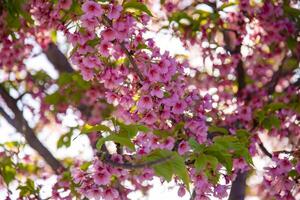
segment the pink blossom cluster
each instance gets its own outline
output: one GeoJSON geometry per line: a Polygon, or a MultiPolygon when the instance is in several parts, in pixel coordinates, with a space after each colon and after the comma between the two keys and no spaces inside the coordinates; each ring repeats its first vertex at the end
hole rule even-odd
{"type": "MultiPolygon", "coordinates": [[[[122,198],[124,199],[128,199],[127,196],[129,193],[139,189],[146,188],[145,183],[147,185],[145,181],[152,180],[154,174],[153,170],[145,168],[138,173],[140,174],[132,174],[129,170],[111,166],[97,159],[96,159],[86,172],[78,168],[73,168],[71,171],[74,183],[80,184],[80,188],[78,188],[78,193],[88,198],[101,199],[105,199],[114,200],[122,198]],[[127,184],[126,185],[126,181],[130,181],[133,186],[133,188],[127,184]]],[[[122,156],[117,154],[113,154],[110,159],[115,162],[120,164],[124,163],[122,156]]]]}

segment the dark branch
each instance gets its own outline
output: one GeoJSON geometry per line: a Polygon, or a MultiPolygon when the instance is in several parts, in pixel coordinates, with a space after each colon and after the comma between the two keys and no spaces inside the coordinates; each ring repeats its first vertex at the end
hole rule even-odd
{"type": "Polygon", "coordinates": [[[122,49],[125,53],[127,57],[129,60],[129,61],[132,65],[134,70],[137,74],[140,80],[143,81],[144,79],[144,78],[137,65],[135,61],[132,56],[128,50],[125,46],[124,43],[120,43],[120,45],[122,49]]]}
{"type": "Polygon", "coordinates": [[[68,61],[66,57],[58,48],[54,43],[50,43],[48,46],[47,50],[44,52],[49,61],[54,65],[55,69],[59,71],[60,72],[66,72],[70,73],[74,72],[74,70],[68,61]]]}
{"type": "MultiPolygon", "coordinates": [[[[237,54],[241,56],[241,52],[240,54],[241,49],[241,45],[235,45],[235,41],[237,36],[238,35],[236,31],[232,30],[226,30],[223,32],[225,45],[224,48],[232,55],[237,54]]],[[[240,59],[237,66],[235,70],[236,73],[236,77],[238,86],[238,90],[237,94],[239,97],[241,93],[244,88],[245,88],[246,84],[245,80],[246,76],[245,70],[244,69],[243,62],[240,57],[240,59]]]]}
{"type": "Polygon", "coordinates": [[[268,156],[268,157],[272,159],[273,155],[267,150],[263,144],[263,143],[260,142],[259,145],[260,148],[264,154],[268,156]]]}
{"type": "Polygon", "coordinates": [[[103,158],[102,161],[112,166],[113,167],[117,167],[125,169],[139,169],[147,167],[150,167],[159,164],[163,163],[171,159],[172,159],[172,155],[162,158],[156,160],[143,163],[137,163],[135,164],[127,162],[125,163],[119,163],[112,160],[111,160],[110,156],[106,153],[99,153],[96,155],[100,158],[101,158],[103,154],[103,158]]]}
{"type": "Polygon", "coordinates": [[[39,141],[34,132],[32,128],[30,128],[27,122],[23,116],[23,114],[19,109],[17,105],[17,100],[11,97],[4,87],[0,84],[0,92],[1,96],[9,108],[14,114],[14,118],[11,118],[1,107],[0,112],[2,115],[7,121],[9,123],[19,132],[23,134],[28,144],[41,155],[44,159],[56,173],[58,173],[62,170],[64,169],[63,165],[59,162],[43,144],[39,141]]]}
{"type": "Polygon", "coordinates": [[[191,195],[190,200],[194,200],[196,196],[196,193],[194,189],[191,195]]]}
{"type": "Polygon", "coordinates": [[[240,94],[243,89],[244,89],[246,85],[245,78],[245,71],[243,66],[243,62],[240,60],[236,69],[237,78],[238,88],[238,95],[240,94]]]}
{"type": "Polygon", "coordinates": [[[286,56],[282,61],[282,62],[278,69],[273,75],[271,79],[265,86],[266,89],[268,94],[270,95],[274,93],[275,91],[276,85],[277,85],[279,81],[281,76],[282,76],[283,66],[286,59],[286,56]]]}
{"type": "Polygon", "coordinates": [[[239,172],[237,175],[236,179],[233,181],[231,189],[228,200],[244,200],[245,195],[246,183],[247,176],[247,172],[242,172],[244,173],[239,172]]]}

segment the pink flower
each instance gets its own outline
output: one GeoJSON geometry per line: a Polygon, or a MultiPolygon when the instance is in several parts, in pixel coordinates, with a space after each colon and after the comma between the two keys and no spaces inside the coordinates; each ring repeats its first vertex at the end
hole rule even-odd
{"type": "Polygon", "coordinates": [[[101,34],[103,41],[112,41],[114,40],[116,36],[115,35],[115,31],[113,29],[109,28],[107,29],[102,31],[101,34]]]}
{"type": "Polygon", "coordinates": [[[93,17],[97,17],[102,15],[103,13],[103,9],[102,11],[101,5],[93,1],[89,1],[91,0],[87,1],[82,5],[82,10],[84,11],[85,15],[86,15],[91,18],[93,17]]]}
{"type": "Polygon", "coordinates": [[[189,151],[190,148],[188,143],[185,141],[183,141],[179,143],[178,149],[178,153],[181,155],[185,154],[188,150],[189,151]]]}
{"type": "Polygon", "coordinates": [[[179,98],[177,94],[173,93],[171,97],[163,99],[162,103],[163,103],[168,106],[174,106],[179,100],[179,98]]]}
{"type": "Polygon", "coordinates": [[[143,171],[142,175],[140,177],[142,181],[147,180],[152,180],[154,175],[154,171],[153,170],[149,168],[145,168],[143,171]]]}
{"type": "Polygon", "coordinates": [[[110,55],[110,51],[111,43],[110,43],[106,41],[101,41],[100,45],[99,46],[99,51],[102,56],[106,56],[106,57],[110,55]]]}
{"type": "Polygon", "coordinates": [[[164,148],[168,150],[172,150],[174,146],[175,140],[174,138],[169,136],[168,138],[167,136],[167,138],[162,145],[163,145],[164,148]]]}
{"type": "Polygon", "coordinates": [[[117,21],[113,24],[113,28],[116,32],[116,35],[117,39],[122,40],[126,38],[128,34],[129,30],[129,26],[130,28],[129,24],[124,23],[126,22],[121,21],[117,21]]]}
{"type": "Polygon", "coordinates": [[[81,75],[82,75],[84,80],[88,81],[93,79],[94,75],[93,71],[92,70],[85,67],[81,67],[80,70],[81,68],[81,75]]]}
{"type": "Polygon", "coordinates": [[[156,119],[157,117],[155,113],[154,112],[151,112],[147,113],[141,121],[145,123],[146,124],[151,125],[155,123],[157,119],[156,119]]]}
{"type": "Polygon", "coordinates": [[[118,103],[118,97],[115,93],[109,92],[107,92],[105,96],[107,100],[108,103],[110,104],[117,105],[118,103]]]}
{"type": "Polygon", "coordinates": [[[165,106],[163,110],[162,110],[160,114],[161,118],[161,119],[165,120],[170,118],[171,114],[170,112],[170,108],[166,106],[165,106]]]}
{"type": "Polygon", "coordinates": [[[58,3],[59,7],[60,8],[66,10],[70,8],[72,4],[72,0],[59,0],[59,5],[58,3]]]}
{"type": "Polygon", "coordinates": [[[233,168],[234,166],[235,170],[239,170],[239,168],[242,172],[248,169],[248,166],[244,159],[245,158],[237,158],[239,159],[234,159],[233,162],[233,168]]]}
{"type": "Polygon", "coordinates": [[[104,190],[103,195],[104,199],[107,200],[117,200],[119,196],[119,194],[117,190],[112,188],[106,188],[108,189],[104,190]]]}
{"type": "Polygon", "coordinates": [[[71,172],[73,179],[74,183],[79,183],[83,181],[85,177],[85,173],[81,170],[76,168],[73,168],[71,171],[71,172]]]}
{"type": "Polygon", "coordinates": [[[91,188],[91,189],[87,191],[88,195],[89,198],[100,199],[102,197],[102,193],[101,189],[97,187],[95,187],[91,188]]]}
{"type": "Polygon", "coordinates": [[[130,109],[134,104],[134,103],[131,97],[129,96],[123,96],[120,101],[120,105],[121,105],[126,109],[130,109]]]}
{"type": "Polygon", "coordinates": [[[113,19],[118,19],[120,16],[122,10],[122,6],[118,5],[110,5],[109,13],[108,14],[108,18],[112,20],[113,19]]]}
{"type": "Polygon", "coordinates": [[[179,197],[183,197],[185,195],[186,191],[184,187],[185,186],[180,186],[178,190],[178,193],[177,193],[179,197]]]}
{"type": "Polygon", "coordinates": [[[148,25],[147,24],[150,20],[151,19],[149,15],[145,14],[144,13],[141,17],[141,20],[144,25],[148,25]]]}
{"type": "Polygon", "coordinates": [[[139,109],[140,110],[142,111],[151,109],[153,106],[153,104],[151,96],[146,95],[142,97],[141,98],[138,103],[137,106],[139,109]]]}
{"type": "Polygon", "coordinates": [[[152,95],[150,96],[155,96],[159,98],[162,98],[163,96],[163,91],[162,91],[160,86],[159,85],[155,85],[157,86],[154,86],[150,93],[152,95]]]}
{"type": "Polygon", "coordinates": [[[176,5],[174,3],[170,2],[166,2],[164,5],[164,6],[167,11],[168,12],[172,12],[176,7],[176,5]]]}
{"type": "Polygon", "coordinates": [[[282,159],[284,160],[279,160],[278,165],[279,169],[280,173],[279,171],[280,174],[289,172],[292,168],[292,166],[291,162],[287,159],[282,159]]]}
{"type": "Polygon", "coordinates": [[[228,193],[227,195],[227,190],[229,188],[225,185],[217,185],[214,189],[214,196],[220,199],[227,197],[228,193]]]}
{"type": "Polygon", "coordinates": [[[97,57],[93,55],[94,56],[88,56],[83,58],[83,63],[86,68],[92,68],[90,69],[97,67],[95,66],[100,66],[101,64],[101,63],[98,57],[97,57]]]}
{"type": "Polygon", "coordinates": [[[161,73],[162,74],[166,74],[168,71],[168,67],[169,69],[170,64],[169,60],[165,59],[162,59],[157,66],[158,66],[160,74],[161,73]]]}
{"type": "Polygon", "coordinates": [[[97,170],[93,176],[95,183],[99,185],[106,185],[110,183],[111,176],[109,172],[108,171],[104,169],[105,170],[98,171],[97,170]]]}
{"type": "Polygon", "coordinates": [[[157,68],[150,68],[147,73],[148,80],[149,79],[151,82],[155,82],[159,81],[160,77],[160,76],[159,72],[157,68]]]}
{"type": "Polygon", "coordinates": [[[185,109],[187,106],[185,102],[183,101],[182,101],[175,103],[175,104],[172,108],[172,112],[175,114],[182,114],[185,109]]]}
{"type": "Polygon", "coordinates": [[[208,94],[206,94],[203,99],[203,105],[204,109],[211,110],[212,108],[212,97],[208,94]]]}
{"type": "Polygon", "coordinates": [[[82,22],[82,27],[83,27],[90,31],[93,31],[98,24],[97,20],[95,19],[97,18],[86,16],[88,15],[82,15],[80,19],[82,22]]]}
{"type": "Polygon", "coordinates": [[[79,54],[83,54],[90,53],[94,52],[94,50],[91,46],[87,45],[82,45],[84,46],[79,46],[78,51],[79,54]]]}

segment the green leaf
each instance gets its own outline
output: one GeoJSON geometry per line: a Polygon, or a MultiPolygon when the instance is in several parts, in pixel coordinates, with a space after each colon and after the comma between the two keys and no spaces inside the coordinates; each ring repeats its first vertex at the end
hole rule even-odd
{"type": "Polygon", "coordinates": [[[161,150],[155,150],[143,158],[143,160],[147,162],[151,161],[155,161],[160,159],[169,158],[164,162],[152,166],[156,174],[157,175],[163,177],[166,181],[170,181],[172,179],[172,175],[176,175],[177,176],[181,179],[188,189],[189,189],[189,181],[190,183],[188,172],[186,168],[185,162],[184,158],[180,156],[177,152],[173,152],[168,150],[163,150],[159,149],[161,150]]]}
{"type": "Polygon", "coordinates": [[[268,116],[270,117],[266,117],[262,123],[264,128],[268,130],[270,130],[274,127],[278,129],[280,128],[280,121],[278,117],[274,116],[268,116]]]}
{"type": "Polygon", "coordinates": [[[214,143],[214,144],[211,145],[205,148],[204,153],[207,155],[211,155],[217,158],[220,163],[226,168],[228,172],[231,172],[233,165],[233,161],[232,154],[228,153],[228,149],[226,149],[223,145],[214,143]]]}
{"type": "Polygon", "coordinates": [[[237,131],[236,129],[236,134],[238,138],[242,143],[247,144],[249,143],[249,138],[250,134],[247,130],[243,129],[238,129],[237,131]]]}
{"type": "Polygon", "coordinates": [[[88,41],[87,44],[88,45],[92,47],[94,47],[98,44],[100,43],[100,39],[98,38],[94,38],[96,39],[90,40],[88,41]]]}
{"type": "Polygon", "coordinates": [[[72,73],[61,73],[57,81],[57,83],[58,85],[63,86],[71,82],[72,80],[72,73]]]}
{"type": "Polygon", "coordinates": [[[207,157],[203,155],[205,154],[200,154],[200,155],[196,157],[194,165],[197,171],[198,171],[202,170],[205,166],[207,162],[206,158],[207,157]]]}
{"type": "Polygon", "coordinates": [[[220,127],[218,127],[214,125],[213,125],[209,127],[208,130],[209,132],[213,132],[222,133],[226,135],[229,133],[227,129],[220,127]]]}
{"type": "Polygon", "coordinates": [[[183,182],[186,186],[189,191],[189,185],[190,181],[187,169],[186,167],[184,158],[180,156],[177,152],[174,152],[174,158],[169,161],[172,165],[174,174],[178,176],[183,182]]]}
{"type": "Polygon", "coordinates": [[[108,132],[112,133],[111,129],[108,127],[104,125],[100,124],[92,126],[93,125],[85,124],[82,128],[81,133],[86,134],[93,132],[97,132],[101,131],[108,132]]]}
{"type": "Polygon", "coordinates": [[[57,148],[60,148],[64,146],[66,147],[70,147],[71,143],[71,138],[73,134],[74,133],[70,131],[70,132],[67,133],[61,136],[57,142],[57,148]]]}
{"type": "Polygon", "coordinates": [[[173,136],[174,132],[172,132],[164,130],[153,130],[153,134],[154,134],[162,138],[166,138],[170,136],[173,136]]]}
{"type": "Polygon", "coordinates": [[[173,168],[171,163],[167,162],[157,165],[156,164],[153,168],[157,176],[159,176],[163,177],[166,181],[170,182],[172,178],[173,174],[173,168]]]}
{"type": "Polygon", "coordinates": [[[195,139],[191,138],[190,138],[188,142],[191,148],[195,151],[199,153],[203,151],[205,147],[204,145],[198,143],[195,139]]]}
{"type": "Polygon", "coordinates": [[[167,19],[171,22],[174,21],[178,23],[179,25],[180,23],[183,19],[188,20],[192,25],[193,19],[193,18],[186,13],[184,12],[174,12],[176,13],[172,13],[172,15],[167,19]]]}
{"type": "Polygon", "coordinates": [[[223,3],[221,7],[220,6],[220,10],[223,10],[228,7],[234,6],[237,4],[234,2],[230,2],[232,3],[223,3]]]}
{"type": "Polygon", "coordinates": [[[131,138],[135,137],[138,132],[139,131],[144,132],[148,132],[149,130],[149,128],[143,125],[135,124],[131,124],[127,125],[121,122],[116,122],[118,126],[119,124],[120,130],[120,135],[124,136],[124,137],[128,136],[127,137],[131,138]]]}
{"type": "Polygon", "coordinates": [[[265,112],[261,110],[259,110],[255,112],[255,115],[260,125],[262,123],[265,118],[265,112]]]}
{"type": "Polygon", "coordinates": [[[232,156],[239,157],[243,157],[248,163],[253,165],[252,157],[249,153],[248,147],[249,141],[249,133],[245,130],[241,129],[237,131],[237,137],[233,136],[219,136],[214,138],[214,142],[216,142],[211,146],[216,150],[220,151],[221,156],[217,157],[215,153],[214,156],[218,158],[221,163],[224,164],[225,167],[229,169],[232,167],[232,156]],[[225,152],[230,152],[233,154],[228,156],[225,152]],[[221,157],[222,155],[226,155],[226,157],[221,157]],[[230,151],[235,150],[232,152],[230,151]]]}
{"type": "Polygon", "coordinates": [[[18,188],[20,191],[20,196],[23,197],[27,197],[31,195],[32,194],[37,194],[39,191],[39,189],[35,189],[35,185],[33,181],[34,180],[28,179],[27,178],[26,183],[27,184],[18,186],[17,190],[18,188]]]}
{"type": "Polygon", "coordinates": [[[290,16],[292,17],[299,18],[300,18],[300,10],[289,6],[288,5],[284,5],[283,8],[285,12],[286,13],[290,16]]]}
{"type": "Polygon", "coordinates": [[[294,179],[298,177],[299,175],[297,171],[295,170],[291,170],[290,172],[289,170],[288,176],[294,179]]]}
{"type": "Polygon", "coordinates": [[[19,145],[21,144],[17,141],[8,141],[10,142],[5,142],[4,145],[5,146],[8,148],[12,149],[13,148],[21,146],[19,145]]]}
{"type": "MultiPolygon", "coordinates": [[[[295,69],[299,66],[299,60],[296,58],[291,58],[287,59],[284,63],[283,67],[286,71],[287,70],[291,71],[295,69]]],[[[287,105],[285,104],[284,104],[285,106],[287,105]]]]}
{"type": "Polygon", "coordinates": [[[297,46],[297,42],[298,44],[297,39],[290,37],[289,36],[286,42],[288,48],[291,49],[291,50],[296,48],[297,46]]]}
{"type": "Polygon", "coordinates": [[[80,167],[81,170],[86,171],[92,163],[93,162],[84,162],[80,167]]]}
{"type": "Polygon", "coordinates": [[[180,121],[182,122],[177,123],[174,129],[174,132],[177,132],[183,129],[184,127],[184,122],[180,121]]]}
{"type": "Polygon", "coordinates": [[[151,12],[147,7],[146,5],[140,2],[134,1],[135,0],[127,2],[123,5],[123,7],[125,10],[129,9],[133,9],[146,13],[150,16],[153,17],[152,13],[151,12]]]}
{"type": "Polygon", "coordinates": [[[264,110],[268,112],[273,112],[279,110],[283,108],[286,108],[287,106],[286,104],[282,103],[272,103],[268,104],[268,105],[264,107],[264,110]]]}
{"type": "Polygon", "coordinates": [[[114,134],[110,135],[104,138],[100,138],[97,142],[96,147],[98,150],[101,150],[102,145],[107,141],[112,141],[116,143],[120,143],[118,144],[125,146],[134,151],[135,149],[135,147],[131,140],[129,138],[118,136],[117,134],[114,134]]]}
{"type": "Polygon", "coordinates": [[[8,185],[11,181],[13,181],[16,175],[16,171],[12,165],[5,165],[7,166],[3,166],[5,167],[1,170],[3,175],[2,178],[3,178],[5,183],[8,185]]]}
{"type": "Polygon", "coordinates": [[[217,158],[213,156],[209,155],[206,155],[207,164],[208,163],[209,163],[212,169],[215,171],[217,168],[218,163],[219,163],[217,158]]]}
{"type": "Polygon", "coordinates": [[[61,102],[62,102],[64,98],[63,97],[58,91],[56,92],[55,92],[52,94],[46,96],[45,98],[45,102],[48,104],[52,105],[56,105],[61,102]]]}

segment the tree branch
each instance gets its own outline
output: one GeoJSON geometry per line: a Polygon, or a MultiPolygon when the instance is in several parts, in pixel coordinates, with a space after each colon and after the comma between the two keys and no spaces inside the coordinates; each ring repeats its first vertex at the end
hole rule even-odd
{"type": "Polygon", "coordinates": [[[236,179],[233,181],[231,189],[228,200],[244,200],[245,194],[246,184],[247,172],[242,172],[244,173],[239,172],[237,175],[236,179]]]}
{"type": "Polygon", "coordinates": [[[45,51],[44,52],[49,61],[50,61],[59,72],[66,72],[70,73],[74,72],[74,70],[63,53],[62,53],[54,43],[50,43],[48,46],[47,50],[45,51]]]}
{"type": "Polygon", "coordinates": [[[30,128],[27,122],[23,116],[23,114],[19,109],[17,105],[17,100],[11,97],[4,87],[0,84],[0,93],[2,97],[6,104],[9,108],[14,114],[14,118],[11,118],[1,107],[0,112],[7,121],[9,123],[19,132],[23,134],[28,144],[41,155],[44,159],[56,173],[58,173],[64,169],[63,165],[59,162],[43,144],[39,141],[34,132],[32,128],[30,128]]]}
{"type": "MultiPolygon", "coordinates": [[[[144,77],[138,67],[137,64],[132,56],[132,55],[125,46],[124,42],[118,42],[118,43],[121,47],[122,51],[123,50],[132,66],[133,66],[134,71],[136,72],[140,80],[143,81],[144,79],[144,77]]],[[[103,15],[102,14],[103,21],[106,26],[110,27],[112,26],[112,22],[107,16],[103,15]]]]}
{"type": "Polygon", "coordinates": [[[196,196],[196,193],[194,189],[191,195],[190,200],[194,200],[196,196]]]}
{"type": "Polygon", "coordinates": [[[284,63],[287,58],[286,56],[282,61],[278,69],[273,75],[270,81],[264,86],[266,89],[268,94],[270,95],[274,93],[275,91],[276,86],[278,83],[282,75],[283,67],[284,63]]]}
{"type": "Polygon", "coordinates": [[[262,142],[260,142],[259,145],[260,148],[264,154],[268,156],[268,157],[272,159],[273,155],[266,149],[262,142]]]}
{"type": "Polygon", "coordinates": [[[102,161],[112,166],[113,167],[117,167],[125,169],[139,169],[147,167],[150,167],[159,164],[163,163],[171,159],[172,159],[173,156],[169,156],[152,161],[147,162],[143,163],[139,163],[135,164],[127,162],[128,163],[118,163],[113,161],[107,153],[97,153],[97,155],[100,159],[103,155],[104,159],[103,157],[102,161]]]}
{"type": "Polygon", "coordinates": [[[236,71],[237,76],[238,90],[238,95],[240,95],[242,90],[244,89],[246,85],[245,80],[245,71],[243,66],[243,62],[240,60],[237,66],[236,71]]]}
{"type": "MultiPolygon", "coordinates": [[[[240,50],[241,52],[241,45],[235,45],[235,41],[237,36],[238,35],[236,31],[232,30],[226,30],[223,32],[225,45],[224,47],[226,51],[227,50],[232,55],[236,54],[241,55],[240,50]]],[[[243,61],[240,59],[237,66],[235,70],[236,74],[236,77],[238,86],[238,90],[237,94],[239,97],[242,91],[245,87],[246,85],[245,78],[246,76],[243,64],[243,61]]]]}

